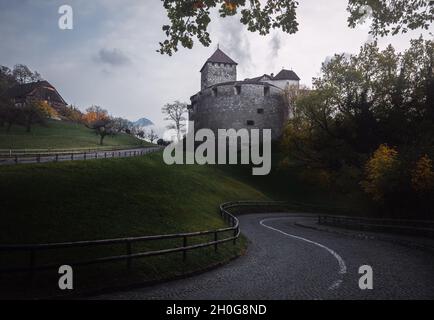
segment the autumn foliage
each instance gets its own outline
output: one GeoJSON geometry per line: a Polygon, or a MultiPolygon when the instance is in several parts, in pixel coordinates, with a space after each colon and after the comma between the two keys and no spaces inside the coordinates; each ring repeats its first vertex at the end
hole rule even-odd
{"type": "Polygon", "coordinates": [[[85,114],[82,117],[82,119],[85,124],[92,125],[99,121],[106,121],[110,119],[110,117],[107,111],[97,106],[94,106],[87,109],[85,114]]]}
{"type": "Polygon", "coordinates": [[[291,110],[290,119],[285,128],[281,145],[285,158],[280,167],[297,170],[299,174],[307,170],[303,177],[315,175],[315,179],[304,179],[305,184],[312,180],[319,187],[325,180],[330,182],[326,188],[334,193],[340,192],[351,201],[356,198],[371,208],[376,208],[383,215],[433,217],[434,198],[433,194],[434,182],[433,160],[434,156],[434,42],[421,38],[410,41],[410,48],[403,52],[397,52],[391,45],[381,50],[376,43],[365,44],[357,55],[337,55],[322,65],[321,75],[313,80],[313,90],[302,90],[286,101],[291,110]]]}
{"type": "Polygon", "coordinates": [[[432,193],[434,188],[434,174],[432,160],[426,155],[424,155],[416,162],[415,167],[412,171],[411,179],[411,183],[412,187],[417,193],[421,194],[432,193]]]}
{"type": "Polygon", "coordinates": [[[44,101],[43,101],[36,103],[36,106],[42,114],[42,115],[46,117],[46,118],[55,119],[59,118],[59,114],[58,113],[51,105],[44,101]]]}
{"type": "Polygon", "coordinates": [[[367,161],[365,169],[366,179],[361,182],[361,184],[365,192],[369,194],[374,200],[379,201],[384,199],[386,194],[394,189],[396,182],[396,176],[398,173],[400,163],[398,159],[398,152],[396,149],[383,144],[376,150],[371,158],[367,161]]]}

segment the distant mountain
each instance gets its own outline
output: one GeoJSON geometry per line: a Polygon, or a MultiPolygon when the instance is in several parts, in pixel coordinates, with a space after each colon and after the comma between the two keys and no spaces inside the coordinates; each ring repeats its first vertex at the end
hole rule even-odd
{"type": "Polygon", "coordinates": [[[134,122],[134,124],[135,126],[144,127],[150,126],[154,125],[153,122],[146,118],[140,118],[140,119],[134,122]]]}

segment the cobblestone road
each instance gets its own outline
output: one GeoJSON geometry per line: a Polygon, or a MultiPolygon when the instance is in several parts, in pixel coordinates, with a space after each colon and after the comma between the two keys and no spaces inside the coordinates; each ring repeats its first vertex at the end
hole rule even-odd
{"type": "Polygon", "coordinates": [[[315,218],[292,214],[254,214],[241,216],[240,220],[242,232],[250,241],[247,254],[222,267],[200,275],[144,288],[98,296],[97,299],[434,299],[434,252],[395,244],[391,242],[353,237],[343,234],[333,233],[305,228],[295,225],[296,222],[307,221],[315,218]],[[374,290],[361,290],[358,285],[359,279],[358,269],[362,265],[370,265],[373,269],[374,290]]]}

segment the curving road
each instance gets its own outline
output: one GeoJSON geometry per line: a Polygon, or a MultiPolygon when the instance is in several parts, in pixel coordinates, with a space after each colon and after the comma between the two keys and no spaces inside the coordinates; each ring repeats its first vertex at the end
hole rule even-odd
{"type": "Polygon", "coordinates": [[[385,241],[358,238],[343,234],[322,231],[300,227],[294,223],[313,222],[314,216],[291,214],[252,214],[240,216],[241,231],[250,241],[247,254],[222,267],[200,275],[144,288],[98,296],[97,299],[434,299],[434,252],[400,245],[385,241]],[[370,265],[373,269],[373,290],[361,290],[358,285],[360,276],[357,271],[361,265],[370,265]]]}

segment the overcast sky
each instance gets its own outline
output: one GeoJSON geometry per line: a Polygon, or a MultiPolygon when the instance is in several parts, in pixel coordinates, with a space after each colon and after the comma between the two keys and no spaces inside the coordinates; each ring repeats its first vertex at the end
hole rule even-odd
{"type": "MultiPolygon", "coordinates": [[[[113,115],[125,117],[131,120],[147,117],[159,126],[164,124],[160,109],[163,105],[176,99],[189,102],[189,97],[200,89],[200,68],[219,43],[221,49],[238,62],[238,78],[242,79],[266,73],[277,73],[283,67],[294,70],[299,76],[303,84],[310,85],[312,77],[318,76],[322,61],[336,53],[356,53],[368,39],[368,31],[365,26],[354,29],[347,28],[346,0],[301,0],[297,12],[300,31],[293,36],[276,31],[265,37],[247,32],[236,18],[215,19],[211,24],[212,45],[206,49],[197,43],[192,50],[182,49],[172,57],[163,56],[156,52],[158,42],[165,39],[161,27],[167,19],[160,0],[0,0],[0,64],[11,67],[15,64],[22,63],[37,71],[57,88],[67,102],[78,106],[82,109],[95,104],[108,109],[113,115]],[[58,26],[58,8],[65,3],[73,7],[74,13],[74,30],[60,30],[58,26]]],[[[387,37],[379,41],[381,48],[390,43],[400,51],[408,47],[409,39],[419,37],[421,30],[403,36],[387,37]]],[[[430,38],[429,32],[424,32],[424,38],[430,38]]]]}

